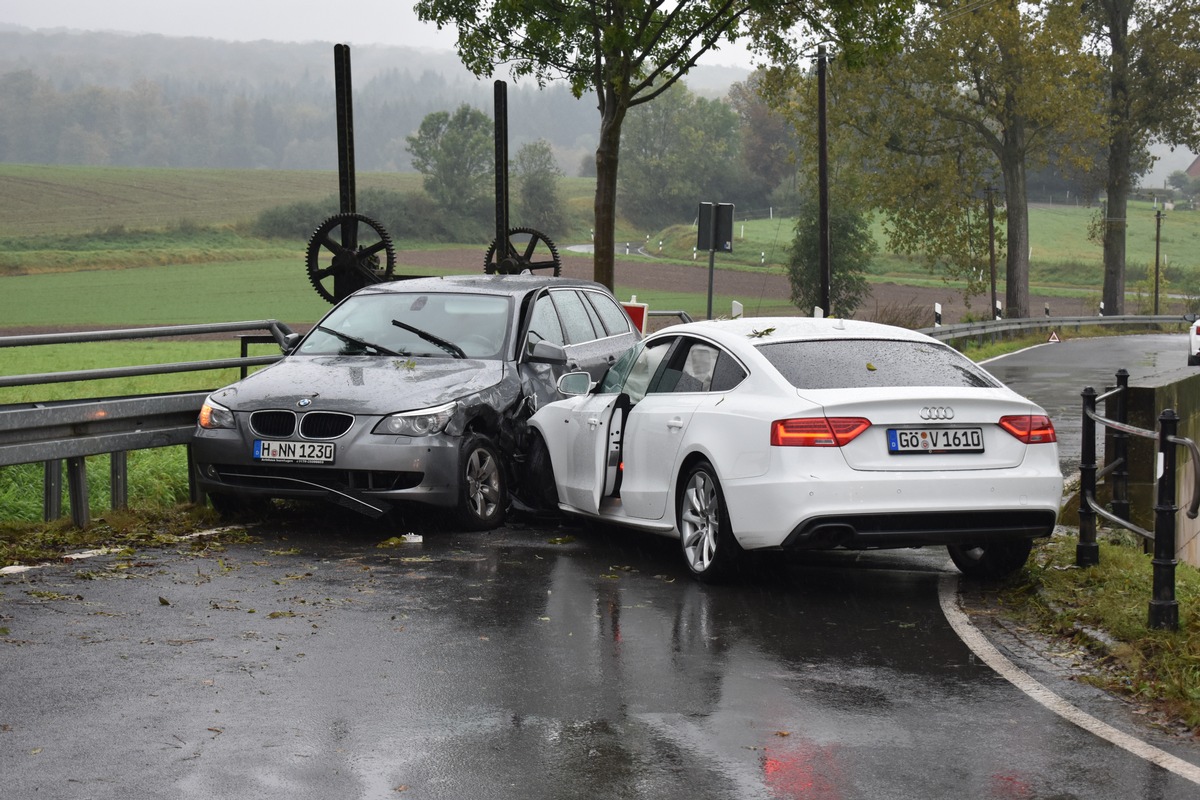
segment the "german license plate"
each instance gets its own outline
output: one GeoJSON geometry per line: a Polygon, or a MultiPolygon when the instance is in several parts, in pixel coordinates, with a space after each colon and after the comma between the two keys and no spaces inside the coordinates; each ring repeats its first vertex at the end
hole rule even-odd
{"type": "Polygon", "coordinates": [[[261,461],[326,464],[334,462],[335,447],[333,443],[256,440],[253,445],[253,459],[261,461]]]}
{"type": "Polygon", "coordinates": [[[888,449],[891,454],[942,453],[951,452],[983,452],[984,448],[981,428],[974,427],[964,428],[926,428],[888,429],[888,449]]]}

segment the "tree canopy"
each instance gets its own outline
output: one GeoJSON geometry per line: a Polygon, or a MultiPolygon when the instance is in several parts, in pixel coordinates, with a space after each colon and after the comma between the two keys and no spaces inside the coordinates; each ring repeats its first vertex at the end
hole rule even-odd
{"type": "Polygon", "coordinates": [[[489,200],[487,177],[494,175],[493,125],[489,116],[463,103],[454,113],[436,112],[425,117],[416,133],[406,138],[415,168],[424,175],[424,188],[436,202],[450,213],[461,216],[468,216],[489,200]]]}
{"type": "Polygon", "coordinates": [[[816,31],[816,39],[837,38],[856,43],[889,38],[902,17],[896,9],[912,5],[908,0],[809,0],[785,4],[761,0],[562,0],[552,3],[541,0],[420,0],[414,5],[420,20],[457,29],[457,51],[469,71],[487,77],[500,65],[507,65],[514,77],[528,76],[540,83],[565,79],[578,97],[588,90],[594,91],[601,119],[596,157],[595,234],[595,280],[613,287],[614,232],[621,131],[629,108],[654,100],[687,73],[705,54],[744,35],[752,36],[762,52],[777,58],[794,57],[805,36],[816,31]]]}
{"type": "MultiPolygon", "coordinates": [[[[1083,30],[1077,8],[1069,1],[1022,4],[1012,0],[986,5],[952,2],[922,6],[909,21],[899,52],[855,70],[840,68],[831,77],[830,115],[839,144],[853,165],[875,178],[862,184],[870,206],[881,210],[891,246],[897,252],[923,253],[932,269],[968,282],[969,291],[980,289],[987,257],[987,199],[993,186],[1003,199],[1004,213],[998,218],[1005,230],[1005,313],[1012,317],[1029,315],[1029,248],[1027,171],[1055,159],[1064,163],[1085,152],[1086,134],[1099,128],[1098,104],[1094,102],[1095,62],[1080,52],[1083,30]]],[[[816,106],[809,87],[806,94],[789,97],[793,116],[812,115],[816,106]]]]}

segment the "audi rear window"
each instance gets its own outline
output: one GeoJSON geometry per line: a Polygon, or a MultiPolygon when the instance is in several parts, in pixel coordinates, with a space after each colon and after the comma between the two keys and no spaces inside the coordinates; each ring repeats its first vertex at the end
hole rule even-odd
{"type": "Polygon", "coordinates": [[[892,387],[997,387],[1001,384],[965,357],[950,348],[924,342],[863,339],[841,339],[760,344],[759,351],[797,389],[892,387]]]}

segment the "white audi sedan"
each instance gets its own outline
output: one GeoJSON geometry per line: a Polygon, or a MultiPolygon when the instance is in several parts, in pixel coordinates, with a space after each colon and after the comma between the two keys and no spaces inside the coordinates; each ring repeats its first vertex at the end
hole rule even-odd
{"type": "Polygon", "coordinates": [[[1063,483],[1054,428],[1045,411],[945,344],[911,330],[860,321],[787,317],[707,321],[671,326],[644,340],[615,362],[597,385],[584,372],[564,375],[558,386],[568,398],[544,405],[529,422],[538,435],[530,461],[543,472],[544,504],[555,503],[563,511],[679,539],[686,563],[700,580],[728,578],[747,551],[900,548],[943,544],[960,570],[972,577],[999,577],[1022,567],[1036,538],[1051,534],[1060,509],[1063,483]]]}

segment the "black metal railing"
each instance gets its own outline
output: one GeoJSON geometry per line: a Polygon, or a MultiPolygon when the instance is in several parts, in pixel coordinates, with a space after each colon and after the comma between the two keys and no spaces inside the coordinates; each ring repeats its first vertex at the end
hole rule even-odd
{"type": "Polygon", "coordinates": [[[1076,552],[1076,565],[1082,567],[1099,564],[1099,551],[1096,535],[1096,518],[1100,517],[1153,543],[1153,582],[1147,622],[1151,628],[1177,630],[1179,621],[1178,604],[1175,596],[1177,488],[1177,446],[1187,447],[1193,463],[1193,483],[1187,516],[1195,520],[1200,513],[1200,449],[1192,439],[1177,436],[1179,418],[1173,408],[1164,409],[1159,416],[1157,430],[1142,429],[1128,424],[1128,372],[1122,368],[1116,374],[1117,387],[1099,395],[1092,386],[1082,391],[1083,407],[1080,476],[1079,539],[1076,552]],[[1155,440],[1157,444],[1157,469],[1154,531],[1147,530],[1131,522],[1128,494],[1128,441],[1130,436],[1155,440]],[[1113,453],[1105,467],[1098,470],[1096,460],[1096,424],[1113,431],[1113,453]],[[1111,475],[1111,513],[1096,497],[1097,480],[1111,475]],[[1096,413],[1097,402],[1113,400],[1113,420],[1096,413]]]}
{"type": "MultiPolygon", "coordinates": [[[[26,403],[16,403],[0,406],[0,466],[43,462],[43,514],[47,521],[61,516],[62,470],[65,459],[72,522],[79,528],[90,524],[85,457],[109,453],[112,508],[127,506],[127,451],[190,443],[198,411],[208,391],[26,403]]],[[[242,357],[162,364],[118,367],[37,374],[0,376],[0,388],[232,368],[240,368],[244,377],[247,367],[270,364],[280,359],[281,355],[248,357],[248,344],[274,342],[285,348],[293,331],[277,319],[253,321],[0,337],[0,348],[228,333],[239,333],[242,357]]],[[[193,501],[203,499],[191,475],[189,447],[189,488],[193,501]]]]}

